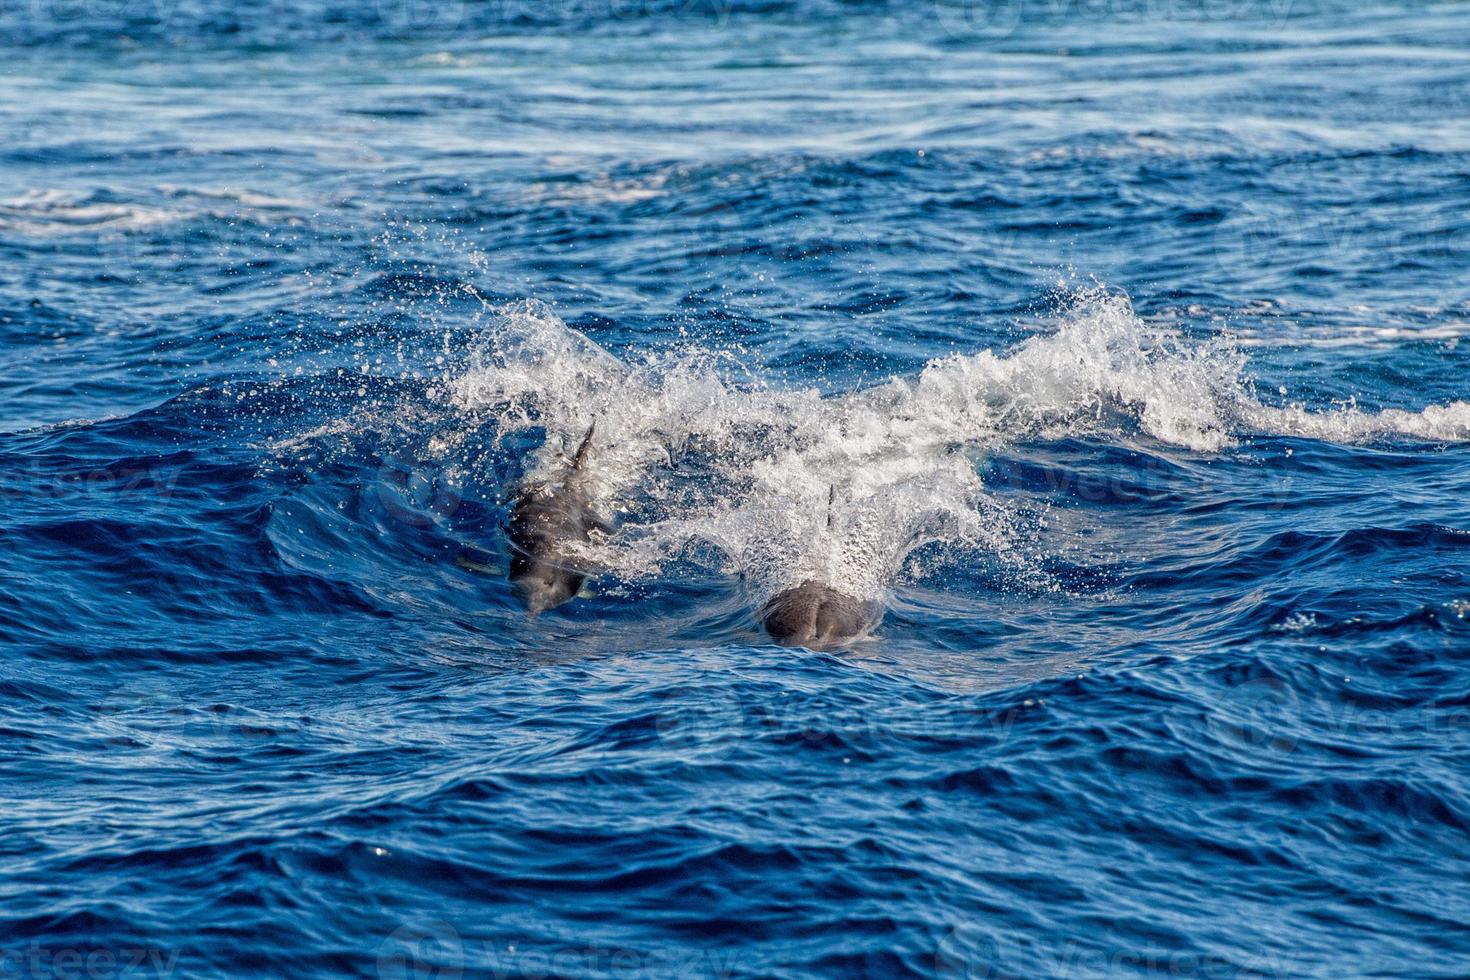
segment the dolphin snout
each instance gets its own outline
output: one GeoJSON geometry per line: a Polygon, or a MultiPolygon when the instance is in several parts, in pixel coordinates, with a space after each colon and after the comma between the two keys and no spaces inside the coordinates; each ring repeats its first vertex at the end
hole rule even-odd
{"type": "Polygon", "coordinates": [[[571,600],[578,593],[583,581],[582,576],[558,570],[545,571],[544,566],[529,573],[512,578],[512,586],[515,593],[525,607],[530,617],[534,618],[542,612],[555,608],[571,600]]]}

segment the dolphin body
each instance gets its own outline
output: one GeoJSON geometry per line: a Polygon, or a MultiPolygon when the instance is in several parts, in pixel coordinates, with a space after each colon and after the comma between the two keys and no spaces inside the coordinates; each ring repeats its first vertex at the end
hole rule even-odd
{"type": "Polygon", "coordinates": [[[760,610],[759,619],[767,631],[779,644],[802,647],[822,651],[843,647],[863,638],[877,626],[884,612],[878,601],[858,599],[808,578],[798,586],[778,592],[760,610]]]}
{"type": "MultiPolygon", "coordinates": [[[[811,579],[806,579],[796,586],[779,592],[767,601],[758,614],[758,618],[767,631],[779,644],[825,651],[846,646],[868,635],[882,619],[883,609],[877,601],[859,599],[811,579]]],[[[827,528],[834,528],[835,483],[828,489],[827,528]]]]}
{"type": "Polygon", "coordinates": [[[511,585],[532,616],[561,605],[575,597],[584,583],[587,573],[586,565],[566,552],[566,544],[588,542],[592,530],[610,531],[611,527],[593,511],[585,484],[584,466],[595,428],[595,422],[581,442],[561,480],[555,483],[535,483],[522,488],[510,516],[508,534],[511,550],[509,577],[511,585]]]}

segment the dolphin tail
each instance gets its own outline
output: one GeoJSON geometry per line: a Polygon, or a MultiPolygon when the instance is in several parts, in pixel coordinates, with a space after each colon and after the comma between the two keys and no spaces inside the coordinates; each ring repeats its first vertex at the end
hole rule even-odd
{"type": "Polygon", "coordinates": [[[832,530],[834,523],[834,515],[833,510],[835,498],[835,484],[830,484],[827,511],[827,528],[832,530]]]}

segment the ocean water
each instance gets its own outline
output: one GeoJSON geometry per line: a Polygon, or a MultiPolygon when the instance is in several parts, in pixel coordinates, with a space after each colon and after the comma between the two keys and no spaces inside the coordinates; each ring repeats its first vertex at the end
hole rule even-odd
{"type": "Polygon", "coordinates": [[[1470,9],[1464,2],[952,0],[412,0],[207,3],[202,0],[0,0],[0,977],[1467,977],[1470,966],[1470,334],[1470,9]],[[594,423],[588,477],[616,531],[584,549],[601,572],[577,602],[529,621],[505,583],[507,510],[521,481],[553,473],[594,423]],[[769,644],[752,610],[803,577],[885,603],[877,634],[845,651],[816,653],[769,644]]]}

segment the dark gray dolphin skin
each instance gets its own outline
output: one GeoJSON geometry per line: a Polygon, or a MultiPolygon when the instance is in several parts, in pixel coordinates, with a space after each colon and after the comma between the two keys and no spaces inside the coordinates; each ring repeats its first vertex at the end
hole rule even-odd
{"type": "Polygon", "coordinates": [[[805,580],[800,585],[777,593],[762,608],[759,614],[760,621],[772,638],[782,645],[800,646],[820,651],[842,647],[862,638],[872,631],[882,618],[882,607],[877,601],[857,599],[813,580],[805,580]]]}
{"type": "Polygon", "coordinates": [[[555,483],[535,483],[522,488],[511,513],[508,530],[511,553],[509,577],[512,586],[532,617],[563,604],[576,596],[586,578],[586,567],[566,552],[566,544],[589,541],[592,529],[610,530],[609,526],[593,512],[583,478],[583,468],[595,428],[595,422],[580,444],[561,480],[555,483]]]}

